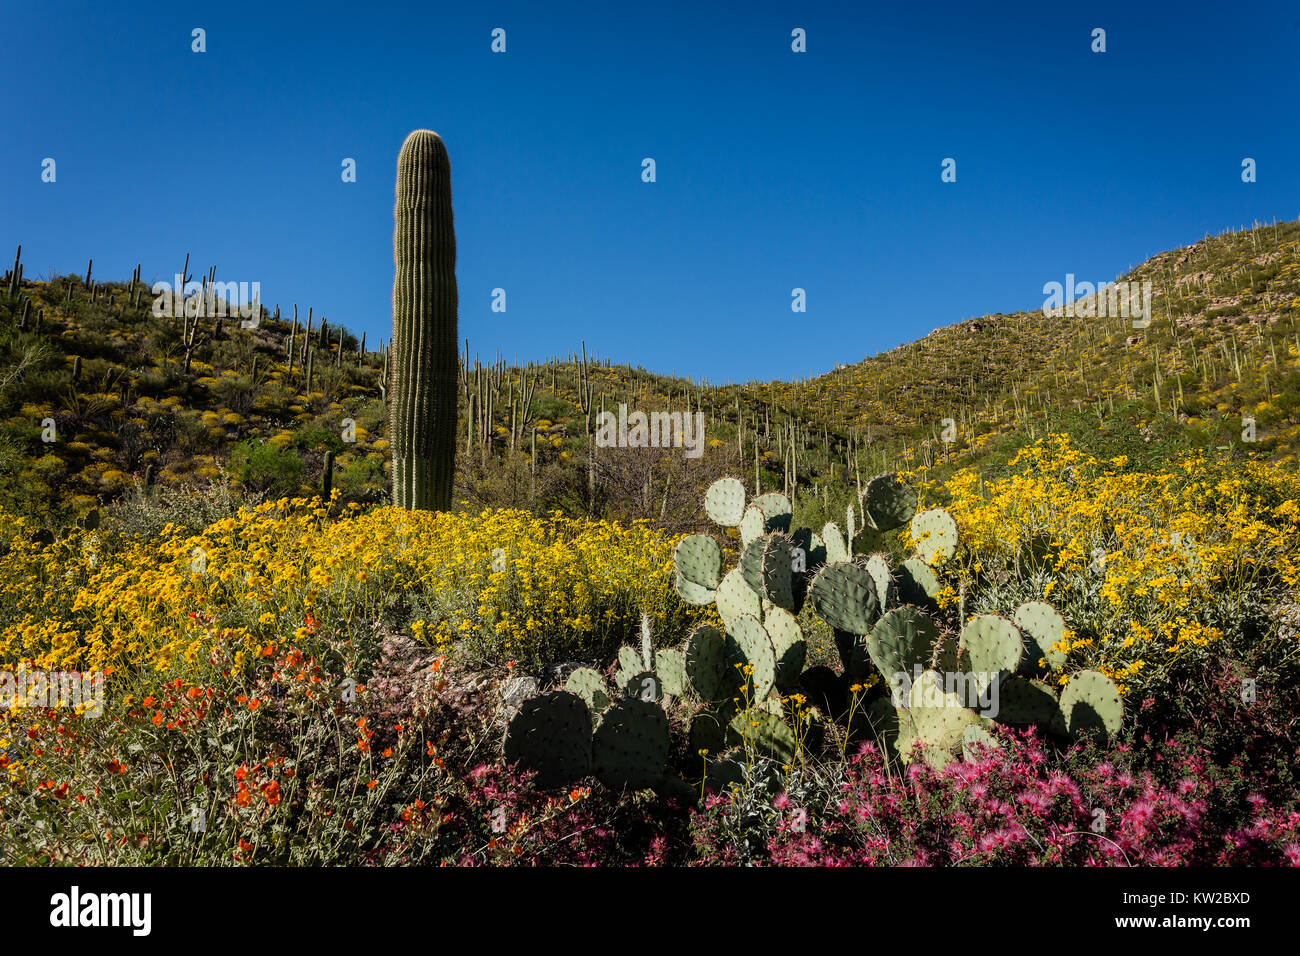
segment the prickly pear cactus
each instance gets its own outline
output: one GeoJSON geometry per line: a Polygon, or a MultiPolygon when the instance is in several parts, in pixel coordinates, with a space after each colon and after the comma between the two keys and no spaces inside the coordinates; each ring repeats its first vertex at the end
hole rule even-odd
{"type": "Polygon", "coordinates": [[[997,713],[992,715],[1000,722],[1015,725],[1034,725],[1049,726],[1057,720],[1060,710],[1055,692],[1046,684],[1021,677],[1009,677],[998,682],[997,689],[998,694],[996,703],[997,713]]]}
{"type": "Polygon", "coordinates": [[[875,530],[884,532],[899,528],[914,516],[917,500],[915,491],[894,473],[877,475],[869,481],[863,492],[863,506],[868,521],[875,530]]]}
{"type": "Polygon", "coordinates": [[[708,759],[705,782],[708,787],[716,791],[725,791],[743,784],[746,778],[746,768],[743,762],[743,753],[735,752],[734,755],[724,755],[708,759]]]}
{"type": "Polygon", "coordinates": [[[648,702],[659,703],[662,699],[664,693],[661,680],[654,671],[642,671],[629,678],[622,687],[625,698],[633,698],[648,702]]]}
{"type": "Polygon", "coordinates": [[[675,588],[679,597],[686,603],[699,606],[707,605],[716,601],[716,591],[695,584],[687,579],[680,572],[675,575],[675,588]]]}
{"type": "Polygon", "coordinates": [[[670,748],[669,724],[664,711],[656,704],[634,698],[626,698],[615,703],[605,712],[592,742],[592,758],[596,775],[605,786],[618,790],[638,790],[656,786],[663,779],[670,748]]]}
{"type": "Polygon", "coordinates": [[[644,662],[640,653],[628,645],[624,645],[619,648],[617,656],[618,666],[615,673],[614,680],[615,686],[621,691],[625,688],[627,683],[631,678],[645,670],[644,662]]]}
{"type": "Polygon", "coordinates": [[[743,545],[747,545],[766,534],[767,530],[762,510],[756,505],[750,505],[745,511],[739,526],[740,537],[743,545]]]}
{"type": "Polygon", "coordinates": [[[904,606],[885,613],[873,628],[866,647],[870,659],[892,687],[899,681],[898,675],[905,675],[908,681],[914,680],[917,666],[923,670],[929,667],[934,646],[939,637],[938,630],[928,616],[916,607],[904,606]]]}
{"type": "Polygon", "coordinates": [[[912,518],[910,530],[917,547],[917,551],[927,564],[934,565],[950,558],[955,554],[958,541],[958,535],[955,521],[947,511],[940,507],[918,513],[912,518]]]}
{"type": "Polygon", "coordinates": [[[726,641],[724,635],[708,624],[698,626],[692,633],[687,642],[685,658],[685,670],[692,689],[703,701],[716,701],[729,698],[734,682],[726,672],[726,641]]]}
{"type": "Polygon", "coordinates": [[[818,615],[832,628],[857,635],[868,635],[878,615],[878,604],[876,584],[869,572],[851,563],[825,565],[813,580],[809,590],[810,599],[818,615]]]}
{"type": "Polygon", "coordinates": [[[781,716],[764,710],[752,709],[735,714],[729,725],[728,743],[738,746],[748,746],[786,766],[793,763],[797,747],[793,731],[781,716]]]}
{"type": "Polygon", "coordinates": [[[695,715],[690,724],[689,737],[689,754],[698,755],[701,750],[706,751],[705,755],[721,753],[726,747],[726,722],[719,711],[705,710],[695,715]]]}
{"type": "Polygon", "coordinates": [[[961,751],[966,727],[979,724],[979,716],[973,711],[963,706],[956,694],[946,691],[941,684],[942,676],[934,671],[926,671],[913,683],[905,713],[900,713],[900,736],[898,746],[901,758],[907,763],[916,758],[918,744],[922,758],[937,770],[941,770],[961,751]]]}
{"type": "Polygon", "coordinates": [[[793,535],[798,546],[805,550],[805,572],[826,563],[831,563],[828,556],[827,546],[822,536],[807,529],[796,529],[793,535]]]}
{"type": "Polygon", "coordinates": [[[776,666],[775,651],[771,640],[762,624],[755,618],[748,615],[742,615],[730,623],[727,628],[728,648],[728,663],[734,666],[738,664],[752,666],[750,677],[752,684],[751,701],[758,701],[767,697],[775,683],[776,666]]]}
{"type": "Polygon", "coordinates": [[[833,631],[837,651],[845,668],[845,674],[851,684],[862,682],[870,676],[872,665],[868,650],[868,639],[840,631],[833,631]]]}
{"type": "Polygon", "coordinates": [[[776,664],[775,682],[777,687],[783,689],[796,687],[805,665],[807,648],[801,629],[794,614],[775,606],[765,616],[763,626],[772,643],[776,664]]]}
{"type": "Polygon", "coordinates": [[[795,600],[792,571],[793,546],[790,538],[782,534],[773,534],[766,539],[761,558],[761,572],[762,596],[779,608],[789,611],[795,609],[795,600]]]}
{"type": "Polygon", "coordinates": [[[1018,670],[1023,653],[1023,639],[1019,630],[1011,621],[997,615],[985,614],[974,617],[962,628],[960,648],[966,671],[976,676],[979,693],[983,694],[990,683],[1004,673],[1014,673],[1018,670]]]}
{"type": "Polygon", "coordinates": [[[893,606],[896,600],[894,595],[895,587],[891,576],[887,556],[878,553],[872,555],[866,560],[864,567],[871,576],[876,586],[877,598],[879,606],[882,611],[893,606]]]}
{"type": "MultiPolygon", "coordinates": [[[[736,748],[738,740],[782,761],[794,754],[780,697],[771,692],[816,687],[821,673],[839,681],[828,667],[805,672],[807,647],[797,618],[805,596],[832,631],[850,682],[864,680],[874,667],[899,689],[912,685],[906,698],[874,698],[865,708],[885,731],[880,744],[909,760],[922,753],[936,768],[963,754],[970,758],[997,744],[991,719],[1010,724],[1034,724],[1077,733],[1092,723],[1114,731],[1122,714],[1112,683],[1088,674],[1080,675],[1060,702],[1050,686],[1015,675],[1035,673],[1040,655],[1059,662],[1052,646],[1066,630],[1060,616],[1045,602],[1029,602],[1016,610],[1015,621],[986,613],[969,620],[959,634],[940,631],[933,618],[943,586],[936,567],[955,554],[959,539],[955,522],[942,507],[916,513],[916,492],[896,475],[880,475],[869,482],[861,498],[867,540],[884,544],[882,535],[907,525],[919,551],[893,570],[885,553],[853,560],[850,541],[833,521],[817,532],[790,528],[790,502],[773,492],[747,502],[739,479],[722,479],[706,494],[706,512],[721,525],[739,528],[742,546],[736,567],[722,573],[721,549],[705,535],[684,537],[674,552],[679,592],[698,605],[713,599],[726,630],[698,627],[681,650],[662,650],[655,655],[653,674],[632,673],[632,661],[621,661],[620,678],[655,677],[663,693],[679,698],[688,689],[712,708],[697,714],[691,742],[708,751],[712,769],[735,759],[736,750],[718,755],[719,727],[727,729],[726,744],[736,748]],[[748,707],[737,712],[741,688],[749,690],[748,707]]],[[[830,686],[818,699],[841,715],[847,702],[830,686]]],[[[850,529],[858,522],[849,510],[850,529]]]]}
{"type": "Polygon", "coordinates": [[[713,483],[706,492],[704,506],[706,513],[711,520],[723,527],[735,527],[739,525],[744,514],[746,501],[746,493],[744,484],[740,479],[733,477],[725,477],[713,483]]]}
{"type": "Polygon", "coordinates": [[[718,588],[721,578],[721,566],[722,556],[720,547],[711,536],[700,534],[692,534],[680,540],[674,550],[674,563],[678,574],[692,584],[711,592],[718,588]]]}
{"type": "Polygon", "coordinates": [[[1085,730],[1100,728],[1110,735],[1118,734],[1123,718],[1123,704],[1114,681],[1100,672],[1093,670],[1086,670],[1073,674],[1060,697],[1060,708],[1066,731],[1072,736],[1077,736],[1085,730]]]}
{"type": "Polygon", "coordinates": [[[920,557],[912,557],[906,560],[899,569],[896,582],[897,598],[898,602],[935,608],[942,586],[934,572],[920,557]]]}
{"type": "Polygon", "coordinates": [[[582,698],[594,715],[598,714],[611,704],[611,695],[608,685],[600,672],[590,667],[579,667],[570,674],[563,689],[582,698]]]}
{"type": "Polygon", "coordinates": [[[848,543],[837,525],[833,522],[827,522],[820,533],[820,537],[825,546],[826,552],[825,562],[829,564],[847,562],[850,558],[848,543]]]}
{"type": "Polygon", "coordinates": [[[685,665],[685,655],[682,650],[674,648],[665,648],[655,651],[655,672],[660,678],[664,693],[679,698],[685,696],[688,684],[685,665]]]}
{"type": "Polygon", "coordinates": [[[592,717],[586,703],[576,694],[554,691],[524,701],[508,726],[504,750],[507,763],[515,763],[537,772],[536,785],[544,790],[564,786],[589,774],[592,766],[592,717]]]}
{"type": "Polygon", "coordinates": [[[738,617],[745,615],[757,617],[761,615],[761,601],[758,594],[749,585],[744,578],[740,568],[733,568],[724,576],[716,594],[715,603],[720,617],[726,625],[738,617]]]}
{"type": "Polygon", "coordinates": [[[742,548],[737,567],[745,581],[754,592],[761,596],[763,592],[762,563],[763,559],[763,553],[768,541],[768,535],[757,537],[742,548]]]}
{"type": "Polygon", "coordinates": [[[900,716],[904,711],[893,704],[889,698],[879,697],[870,702],[865,709],[862,718],[857,718],[850,727],[851,731],[877,743],[891,761],[899,761],[898,743],[900,735],[900,716]]]}
{"type": "Polygon", "coordinates": [[[1023,604],[1014,612],[1013,620],[1025,638],[1025,656],[1021,670],[1030,674],[1039,668],[1039,661],[1045,659],[1049,669],[1057,669],[1064,665],[1067,656],[1064,652],[1053,649],[1053,645],[1061,640],[1066,630],[1065,622],[1058,612],[1049,604],[1039,601],[1031,601],[1023,604]]]}
{"type": "Polygon", "coordinates": [[[1001,749],[999,744],[995,737],[979,724],[968,724],[963,731],[962,752],[963,759],[968,762],[975,762],[985,756],[987,751],[1001,749]]]}
{"type": "Polygon", "coordinates": [[[785,495],[778,492],[771,492],[755,498],[752,504],[761,511],[764,522],[764,528],[765,532],[778,531],[788,534],[791,525],[792,511],[791,503],[785,495]]]}

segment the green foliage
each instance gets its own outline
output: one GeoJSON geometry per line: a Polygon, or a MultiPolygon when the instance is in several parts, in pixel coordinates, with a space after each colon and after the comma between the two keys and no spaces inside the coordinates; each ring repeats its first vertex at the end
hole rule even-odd
{"type": "Polygon", "coordinates": [[[346,500],[379,503],[383,498],[385,490],[385,477],[382,461],[367,456],[349,458],[337,473],[335,484],[346,500]]]}
{"type": "Polygon", "coordinates": [[[326,451],[331,451],[337,453],[341,452],[347,447],[338,432],[316,425],[301,427],[295,431],[292,443],[293,447],[301,451],[311,453],[322,453],[326,451]]]}
{"type": "Polygon", "coordinates": [[[293,495],[299,489],[304,469],[304,461],[295,451],[280,448],[269,442],[250,440],[238,444],[231,451],[231,469],[238,482],[249,489],[276,497],[293,495]]]}

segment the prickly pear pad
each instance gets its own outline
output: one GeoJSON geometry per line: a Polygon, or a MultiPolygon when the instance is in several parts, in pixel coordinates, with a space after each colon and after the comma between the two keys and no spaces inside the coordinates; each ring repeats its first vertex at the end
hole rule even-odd
{"type": "Polygon", "coordinates": [[[615,703],[605,713],[592,741],[592,756],[596,774],[603,784],[613,789],[639,790],[655,786],[662,779],[670,748],[669,724],[664,711],[656,704],[634,698],[626,698],[615,703]]]}
{"type": "Polygon", "coordinates": [[[809,590],[814,608],[822,619],[833,628],[859,635],[868,635],[877,616],[878,602],[875,581],[866,570],[850,563],[825,565],[814,579],[809,590]]]}
{"type": "Polygon", "coordinates": [[[716,523],[724,527],[735,527],[740,524],[745,508],[746,494],[744,485],[739,478],[725,477],[714,482],[706,492],[704,503],[706,514],[716,523]]]}
{"type": "Polygon", "coordinates": [[[912,518],[915,512],[917,500],[915,491],[894,473],[877,475],[869,481],[863,493],[863,503],[867,518],[875,530],[885,532],[900,527],[912,518]]]}
{"type": "Polygon", "coordinates": [[[537,772],[536,786],[545,789],[564,786],[590,773],[592,761],[591,714],[585,702],[577,694],[555,691],[525,700],[508,726],[504,751],[506,760],[537,772]]]}

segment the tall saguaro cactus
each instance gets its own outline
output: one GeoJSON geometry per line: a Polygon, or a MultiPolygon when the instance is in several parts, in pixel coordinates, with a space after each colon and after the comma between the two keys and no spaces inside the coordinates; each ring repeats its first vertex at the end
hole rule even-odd
{"type": "Polygon", "coordinates": [[[390,401],[390,437],[393,459],[393,498],[395,505],[409,509],[448,510],[452,500],[456,431],[458,362],[457,325],[458,306],[449,158],[442,139],[432,130],[417,130],[408,135],[398,157],[394,241],[395,276],[393,294],[393,368],[390,401]]]}

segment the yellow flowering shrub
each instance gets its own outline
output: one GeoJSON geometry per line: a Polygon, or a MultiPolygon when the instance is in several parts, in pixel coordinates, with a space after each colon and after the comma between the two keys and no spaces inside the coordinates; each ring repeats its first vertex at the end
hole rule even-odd
{"type": "Polygon", "coordinates": [[[344,641],[375,633],[377,624],[400,629],[410,620],[414,635],[476,658],[513,659],[538,665],[574,657],[604,663],[620,643],[631,640],[643,609],[651,614],[661,643],[678,643],[701,612],[684,607],[674,593],[671,539],[647,528],[502,510],[469,515],[351,507],[332,520],[317,498],[267,503],[215,523],[193,537],[169,527],[153,540],[110,541],[99,532],[76,531],[42,551],[27,540],[33,525],[17,515],[0,514],[9,549],[0,558],[0,663],[56,670],[180,671],[220,649],[241,664],[256,655],[272,656],[280,642],[316,634],[344,641]]]}
{"type": "Polygon", "coordinates": [[[1062,643],[1070,656],[1066,671],[1087,665],[1101,669],[1129,691],[1160,675],[1176,660],[1223,637],[1224,627],[1286,595],[1295,600],[1300,571],[1300,477],[1258,461],[1227,465],[1190,454],[1157,473],[1126,472],[1126,459],[1097,460],[1074,447],[1065,435],[1053,435],[1018,453],[1007,477],[985,482],[973,471],[962,471],[947,482],[951,512],[958,525],[962,547],[948,569],[974,595],[1008,591],[1005,612],[1026,596],[1039,596],[1056,604],[1075,633],[1062,643]],[[1042,583],[1040,595],[1010,594],[1029,578],[1042,583]]]}

